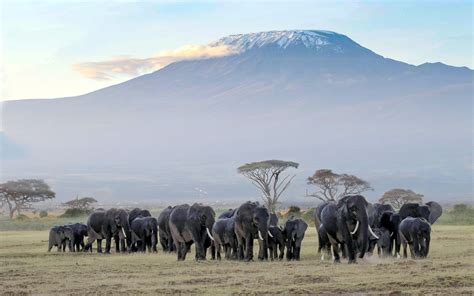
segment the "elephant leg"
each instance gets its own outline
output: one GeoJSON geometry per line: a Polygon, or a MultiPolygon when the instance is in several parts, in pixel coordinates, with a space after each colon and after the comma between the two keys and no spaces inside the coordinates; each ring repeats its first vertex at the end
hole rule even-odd
{"type": "Polygon", "coordinates": [[[339,244],[335,243],[337,244],[332,244],[332,248],[334,260],[334,263],[340,263],[339,246],[339,244]]]}
{"type": "Polygon", "coordinates": [[[293,256],[292,241],[291,242],[292,238],[288,239],[287,244],[287,250],[286,257],[287,261],[290,261],[291,260],[293,256]]]}
{"type": "Polygon", "coordinates": [[[48,252],[51,252],[51,250],[53,246],[52,242],[50,241],[49,240],[48,252]]]}
{"type": "Polygon", "coordinates": [[[237,259],[239,260],[243,260],[244,258],[244,247],[245,239],[243,237],[237,236],[237,259]]]}
{"type": "Polygon", "coordinates": [[[247,261],[252,261],[253,259],[253,237],[251,233],[247,233],[245,237],[245,243],[246,243],[245,247],[245,251],[244,260],[247,261]]]}
{"type": "Polygon", "coordinates": [[[285,246],[282,242],[281,244],[279,244],[280,253],[278,258],[280,259],[278,260],[282,260],[284,257],[284,252],[285,246]]]}
{"type": "Polygon", "coordinates": [[[97,251],[98,253],[102,253],[103,252],[102,247],[102,239],[99,240],[98,238],[97,243],[97,251]]]}

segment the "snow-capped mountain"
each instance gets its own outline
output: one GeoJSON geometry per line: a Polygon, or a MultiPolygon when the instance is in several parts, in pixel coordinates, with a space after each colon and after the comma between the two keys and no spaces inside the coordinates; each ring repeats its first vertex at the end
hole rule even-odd
{"type": "Polygon", "coordinates": [[[250,183],[236,173],[236,167],[245,162],[267,159],[285,159],[299,162],[298,176],[288,196],[302,196],[307,188],[304,180],[318,168],[328,168],[358,175],[370,181],[376,190],[368,195],[373,198],[392,187],[407,187],[435,199],[460,198],[472,194],[472,70],[438,63],[416,66],[386,58],[356,43],[348,37],[334,32],[310,30],[295,30],[233,35],[223,38],[210,45],[224,44],[236,49],[235,53],[222,57],[176,62],[158,71],[81,96],[51,100],[28,100],[6,102],[3,107],[3,128],[10,147],[20,147],[22,153],[11,157],[3,153],[3,178],[40,176],[50,180],[59,194],[68,197],[86,193],[100,198],[175,199],[196,197],[194,187],[203,188],[212,199],[235,198],[253,199],[258,197],[250,183]]]}
{"type": "Polygon", "coordinates": [[[275,31],[232,35],[225,37],[211,45],[219,45],[223,44],[237,48],[241,52],[264,47],[276,47],[285,49],[303,46],[308,49],[312,49],[318,51],[324,51],[342,54],[349,50],[367,50],[362,47],[344,35],[329,31],[311,30],[294,30],[290,31],[275,31]]]}

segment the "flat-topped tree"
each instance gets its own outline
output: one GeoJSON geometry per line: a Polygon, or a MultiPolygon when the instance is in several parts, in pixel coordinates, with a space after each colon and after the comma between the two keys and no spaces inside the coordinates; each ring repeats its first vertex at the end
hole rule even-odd
{"type": "Polygon", "coordinates": [[[397,210],[401,208],[404,204],[409,203],[423,203],[422,197],[423,198],[422,194],[415,193],[415,192],[409,189],[404,189],[396,188],[388,191],[384,193],[382,197],[379,200],[380,203],[385,204],[390,204],[397,210]]]}
{"type": "Polygon", "coordinates": [[[306,196],[314,197],[322,201],[336,201],[347,195],[361,194],[363,192],[373,190],[368,182],[354,175],[346,174],[338,174],[329,169],[319,169],[312,176],[308,177],[307,182],[310,185],[315,185],[320,190],[306,196]]]}
{"type": "Polygon", "coordinates": [[[72,209],[78,209],[82,211],[86,211],[91,210],[93,209],[92,204],[97,203],[97,200],[91,197],[87,197],[79,198],[78,196],[74,199],[64,203],[64,207],[65,206],[72,209]]]}
{"type": "Polygon", "coordinates": [[[238,168],[238,172],[246,177],[261,191],[263,200],[268,209],[273,213],[275,212],[278,201],[282,194],[289,186],[291,182],[296,175],[287,175],[283,176],[280,174],[289,168],[298,168],[299,164],[291,161],[275,160],[265,160],[267,161],[254,162],[243,165],[238,168]]]}
{"type": "Polygon", "coordinates": [[[33,203],[44,201],[50,199],[55,198],[55,192],[51,190],[51,189],[47,183],[40,179],[23,179],[15,181],[10,181],[0,184],[0,203],[8,205],[10,217],[12,219],[15,213],[20,214],[22,210],[31,209],[33,203]]]}

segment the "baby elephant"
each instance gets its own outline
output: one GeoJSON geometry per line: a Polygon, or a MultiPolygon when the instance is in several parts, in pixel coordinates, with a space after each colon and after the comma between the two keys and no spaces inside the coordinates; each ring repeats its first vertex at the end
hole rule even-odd
{"type": "Polygon", "coordinates": [[[287,254],[286,256],[287,260],[299,260],[300,258],[301,244],[304,237],[305,232],[308,226],[302,219],[291,216],[286,222],[284,226],[284,231],[283,229],[284,236],[287,242],[287,254]]]}
{"type": "Polygon", "coordinates": [[[402,245],[404,250],[403,253],[404,258],[407,258],[407,244],[409,245],[412,258],[424,258],[428,256],[430,243],[430,239],[431,227],[429,223],[426,219],[422,218],[417,218],[407,217],[400,223],[399,230],[402,245]]]}
{"type": "Polygon", "coordinates": [[[50,252],[53,246],[57,246],[57,250],[58,252],[65,251],[67,240],[67,238],[65,232],[65,227],[63,226],[55,226],[50,229],[49,236],[49,243],[48,252],[50,252]]]}
{"type": "Polygon", "coordinates": [[[157,252],[157,235],[158,223],[156,218],[152,217],[139,217],[135,218],[131,224],[132,234],[132,245],[136,244],[138,251],[145,252],[147,248],[149,252],[157,252]]]}
{"type": "Polygon", "coordinates": [[[270,255],[270,259],[273,261],[275,259],[283,259],[284,253],[284,249],[286,244],[285,237],[283,234],[283,230],[280,227],[276,226],[270,226],[268,229],[268,246],[270,255]],[[278,249],[280,253],[278,255],[278,249]]]}

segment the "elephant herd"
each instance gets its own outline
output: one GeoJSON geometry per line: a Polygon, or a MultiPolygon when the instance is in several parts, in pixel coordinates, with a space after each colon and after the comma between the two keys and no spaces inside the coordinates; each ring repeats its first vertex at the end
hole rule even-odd
{"type": "MultiPolygon", "coordinates": [[[[240,207],[226,211],[216,218],[212,207],[196,203],[192,205],[184,204],[165,208],[156,219],[149,211],[136,208],[130,211],[123,209],[97,209],[88,216],[87,225],[79,223],[53,227],[50,231],[48,252],[56,245],[59,251],[65,251],[67,245],[71,252],[81,251],[92,252],[92,246],[95,242],[97,253],[103,253],[102,242],[105,239],[105,253],[111,253],[112,239],[115,244],[115,252],[157,252],[157,245],[160,244],[164,252],[176,253],[178,261],[185,260],[193,243],[195,248],[195,260],[205,260],[209,249],[212,259],[253,261],[254,239],[258,241],[258,260],[282,260],[286,253],[286,260],[299,260],[302,242],[308,225],[302,219],[291,216],[282,226],[278,226],[278,217],[257,202],[244,202],[240,207]]],[[[370,204],[361,195],[351,195],[343,198],[336,203],[323,203],[315,209],[314,219],[319,241],[318,253],[328,253],[332,251],[334,262],[340,262],[340,253],[352,263],[356,262],[356,256],[362,258],[367,252],[372,253],[376,247],[380,256],[394,255],[400,257],[400,247],[404,247],[404,257],[407,257],[408,244],[413,258],[427,257],[429,250],[431,226],[442,213],[441,207],[436,202],[430,202],[424,205],[414,204],[405,204],[397,214],[390,205],[370,204]]]]}
{"type": "Polygon", "coordinates": [[[442,214],[442,207],[437,202],[429,202],[423,205],[415,203],[404,204],[397,213],[390,204],[369,204],[362,195],[351,195],[341,199],[336,203],[327,202],[319,205],[316,209],[314,215],[314,220],[319,241],[318,252],[322,253],[321,260],[324,260],[324,253],[330,254],[332,248],[332,256],[335,263],[340,262],[340,253],[347,258],[349,263],[356,263],[356,257],[363,258],[366,253],[372,253],[376,247],[380,256],[395,256],[400,258],[400,250],[403,246],[403,257],[407,258],[407,251],[409,247],[412,258],[424,258],[428,256],[430,244],[431,226],[442,214]]]}

